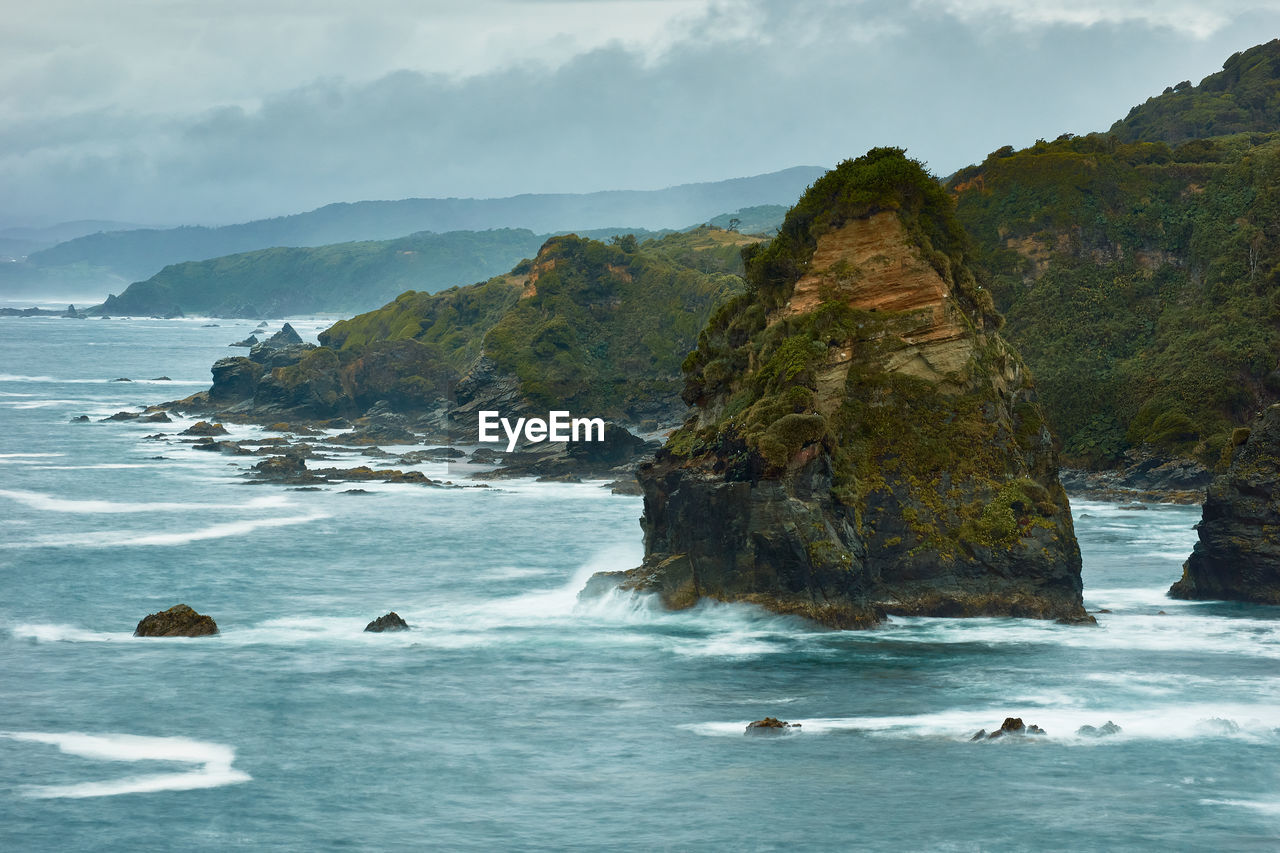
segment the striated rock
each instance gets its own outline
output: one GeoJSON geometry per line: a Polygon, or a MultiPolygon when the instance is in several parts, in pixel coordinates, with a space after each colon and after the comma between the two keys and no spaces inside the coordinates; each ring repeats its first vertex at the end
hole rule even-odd
{"type": "Polygon", "coordinates": [[[1264,410],[1248,429],[1236,430],[1228,469],[1210,484],[1198,528],[1199,539],[1183,568],[1183,577],[1169,588],[1170,597],[1195,600],[1222,599],[1280,605],[1280,403],[1264,410]]]}
{"type": "Polygon", "coordinates": [[[746,735],[775,735],[792,733],[793,730],[801,728],[801,723],[791,723],[771,717],[765,718],[748,724],[745,731],[746,735]]]}
{"type": "Polygon", "coordinates": [[[226,435],[229,433],[221,423],[212,423],[202,420],[184,430],[178,434],[182,435],[208,437],[213,436],[226,435]]]}
{"type": "Polygon", "coordinates": [[[231,357],[218,360],[211,368],[213,383],[208,393],[210,401],[214,403],[227,403],[253,398],[258,383],[264,372],[263,366],[243,357],[231,357]]]}
{"type": "Polygon", "coordinates": [[[410,626],[396,612],[392,611],[372,621],[365,627],[364,631],[378,633],[396,631],[408,630],[410,626]]]}
{"type": "Polygon", "coordinates": [[[713,317],[686,363],[685,397],[695,414],[637,474],[644,493],[645,560],[621,580],[626,589],[656,592],[669,608],[689,607],[702,598],[748,602],[839,628],[871,627],[887,613],[946,616],[1013,616],[1092,622],[1082,605],[1079,553],[1065,492],[1057,478],[1057,456],[1028,371],[996,332],[1000,320],[970,271],[968,240],[953,218],[950,199],[920,167],[896,149],[877,149],[821,178],[790,213],[779,237],[747,261],[750,294],[734,299],[713,317]]]}
{"type": "Polygon", "coordinates": [[[178,604],[164,611],[148,615],[139,622],[133,635],[139,637],[195,637],[217,634],[219,630],[214,620],[209,616],[200,614],[185,604],[178,604]]]}

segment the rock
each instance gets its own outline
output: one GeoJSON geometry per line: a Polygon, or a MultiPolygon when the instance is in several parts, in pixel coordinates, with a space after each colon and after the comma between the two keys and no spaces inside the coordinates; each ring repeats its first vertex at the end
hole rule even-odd
{"type": "Polygon", "coordinates": [[[178,434],[182,435],[208,437],[213,436],[226,435],[229,433],[221,423],[212,423],[202,420],[184,430],[178,434]]]}
{"type": "Polygon", "coordinates": [[[539,476],[535,482],[546,483],[552,482],[563,483],[571,483],[582,484],[582,479],[577,475],[570,472],[560,474],[539,476]]]}
{"type": "Polygon", "coordinates": [[[620,479],[607,484],[612,494],[619,495],[636,496],[643,495],[643,490],[638,481],[633,477],[620,479]]]}
{"type": "Polygon", "coordinates": [[[1077,731],[1077,735],[1081,736],[1096,737],[1108,736],[1120,733],[1122,728],[1111,721],[1107,721],[1107,723],[1100,727],[1095,727],[1091,725],[1085,725],[1080,727],[1077,731]]]}
{"type": "MultiPolygon", "coordinates": [[[[1045,735],[1045,731],[1037,725],[1026,726],[1021,718],[1011,718],[1006,718],[999,729],[985,736],[986,740],[996,739],[1009,736],[1020,737],[1030,735],[1045,735]]],[[[976,734],[970,741],[980,739],[976,734]]],[[[984,730],[978,734],[986,734],[984,730]]]]}
{"type": "Polygon", "coordinates": [[[261,343],[255,335],[251,334],[246,338],[240,341],[230,344],[231,347],[246,347],[251,348],[261,343]]]}
{"type": "Polygon", "coordinates": [[[89,422],[90,420],[89,416],[85,415],[81,415],[71,419],[71,422],[89,422]]]}
{"type": "Polygon", "coordinates": [[[121,411],[101,420],[106,421],[127,421],[139,419],[141,417],[141,413],[121,411]]]}
{"type": "Polygon", "coordinates": [[[170,377],[166,376],[160,376],[154,378],[148,381],[172,381],[170,377]]]}
{"type": "Polygon", "coordinates": [[[307,474],[307,467],[304,459],[301,455],[287,454],[280,456],[272,456],[254,465],[253,468],[260,476],[272,479],[288,479],[307,474]]]}
{"type": "Polygon", "coordinates": [[[365,627],[364,631],[378,633],[384,632],[408,630],[410,626],[399,616],[396,612],[392,611],[372,621],[365,627]]]}
{"type": "Polygon", "coordinates": [[[656,593],[669,608],[688,608],[703,598],[748,602],[841,629],[871,627],[888,614],[947,616],[1011,616],[1093,623],[1083,606],[1079,551],[1054,445],[1029,371],[997,332],[1000,320],[969,268],[969,251],[950,201],[923,170],[895,149],[878,149],[821,177],[792,211],[779,236],[748,264],[749,297],[734,299],[705,330],[686,363],[684,400],[694,407],[687,422],[637,474],[644,493],[645,562],[628,573],[623,588],[656,593]]]}
{"type": "Polygon", "coordinates": [[[139,637],[195,637],[217,634],[219,630],[214,620],[209,616],[200,614],[185,604],[178,604],[164,611],[148,615],[139,622],[133,635],[139,637]]]}
{"type": "Polygon", "coordinates": [[[480,464],[495,464],[501,461],[502,454],[490,448],[485,447],[481,447],[472,452],[470,459],[473,463],[480,464]]]}
{"type": "Polygon", "coordinates": [[[265,371],[263,366],[243,357],[231,357],[218,360],[211,368],[213,383],[208,393],[211,402],[224,404],[253,398],[259,381],[265,371]]]}
{"type": "Polygon", "coordinates": [[[1248,429],[1237,429],[1232,440],[1234,444],[1227,470],[1210,483],[1198,526],[1198,540],[1183,567],[1183,576],[1168,590],[1171,597],[1190,600],[1231,600],[1280,605],[1280,403],[1263,410],[1248,429]]]}
{"type": "Polygon", "coordinates": [[[793,730],[802,727],[798,722],[794,724],[771,717],[749,723],[746,728],[745,734],[752,735],[769,735],[788,734],[793,730]]]}
{"type": "Polygon", "coordinates": [[[987,738],[988,734],[985,729],[980,729],[970,738],[970,742],[975,742],[983,740],[987,738]]]}
{"type": "Polygon", "coordinates": [[[1132,503],[1121,505],[1116,509],[1128,511],[1145,511],[1149,508],[1145,504],[1134,502],[1132,503]]]}
{"type": "Polygon", "coordinates": [[[132,382],[132,379],[122,377],[111,380],[111,382],[132,382]]]}
{"type": "Polygon", "coordinates": [[[161,411],[159,412],[155,412],[142,418],[143,421],[157,423],[169,423],[173,421],[166,412],[161,411]]]}

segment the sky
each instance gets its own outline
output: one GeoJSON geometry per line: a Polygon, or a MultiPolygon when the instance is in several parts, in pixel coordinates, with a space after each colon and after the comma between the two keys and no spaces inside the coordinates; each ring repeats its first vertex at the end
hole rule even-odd
{"type": "Polygon", "coordinates": [[[880,145],[899,145],[943,176],[1002,146],[1104,129],[1134,106],[1184,78],[1197,83],[1237,51],[1280,35],[1280,0],[1080,0],[1070,3],[1003,0],[313,0],[0,0],[0,226],[40,226],[68,220],[103,219],[159,225],[221,224],[302,211],[337,201],[655,188],[764,173],[798,165],[830,166],[880,145]]]}

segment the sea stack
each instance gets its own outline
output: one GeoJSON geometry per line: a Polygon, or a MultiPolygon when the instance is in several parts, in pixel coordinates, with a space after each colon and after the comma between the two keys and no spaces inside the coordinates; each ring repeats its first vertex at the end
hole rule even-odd
{"type": "Polygon", "coordinates": [[[628,589],[657,592],[668,607],[687,607],[704,598],[749,602],[839,628],[871,627],[888,614],[951,616],[1017,616],[1084,622],[1079,553],[1065,492],[1058,480],[1056,450],[1026,367],[996,332],[1001,319],[971,270],[969,240],[954,218],[952,200],[937,181],[899,149],[879,148],[821,177],[788,214],[778,236],[762,250],[746,252],[748,290],[715,313],[685,364],[685,397],[694,414],[638,476],[644,491],[645,560],[641,567],[595,579],[592,590],[612,581],[628,589]]]}
{"type": "Polygon", "coordinates": [[[1276,502],[1280,495],[1280,403],[1263,410],[1250,427],[1236,430],[1228,469],[1209,485],[1198,529],[1199,538],[1183,568],[1183,577],[1172,586],[1168,595],[1180,599],[1201,600],[1224,599],[1280,605],[1280,511],[1276,502]]]}

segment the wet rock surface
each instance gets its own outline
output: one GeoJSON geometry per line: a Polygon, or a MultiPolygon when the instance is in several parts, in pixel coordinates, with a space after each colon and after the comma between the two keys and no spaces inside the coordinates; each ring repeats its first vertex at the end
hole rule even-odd
{"type": "Polygon", "coordinates": [[[1267,408],[1248,428],[1236,430],[1233,438],[1234,448],[1227,471],[1214,479],[1209,487],[1197,529],[1199,538],[1183,568],[1183,576],[1169,590],[1170,597],[1193,600],[1233,600],[1280,605],[1280,403],[1267,408]]]}
{"type": "Polygon", "coordinates": [[[793,733],[801,728],[801,724],[787,722],[771,717],[766,717],[761,720],[754,721],[748,724],[745,731],[746,735],[779,735],[793,733]]]}
{"type": "Polygon", "coordinates": [[[200,614],[186,604],[178,604],[164,611],[148,615],[139,622],[133,635],[137,637],[196,637],[217,634],[219,630],[214,620],[209,616],[200,614]]]}
{"type": "Polygon", "coordinates": [[[364,630],[366,632],[378,633],[408,630],[410,626],[396,612],[392,611],[368,623],[364,630]]]}

